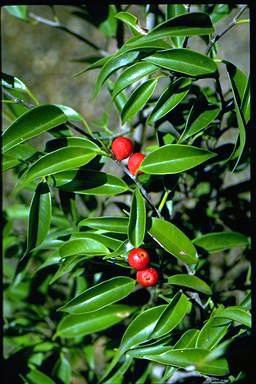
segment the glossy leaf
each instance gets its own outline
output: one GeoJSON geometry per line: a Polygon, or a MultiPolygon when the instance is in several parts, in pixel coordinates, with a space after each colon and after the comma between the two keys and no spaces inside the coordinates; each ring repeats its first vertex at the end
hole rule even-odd
{"type": "Polygon", "coordinates": [[[105,245],[94,239],[86,238],[82,238],[80,239],[75,239],[66,241],[59,249],[59,253],[62,259],[63,258],[68,257],[76,255],[84,255],[89,257],[96,256],[101,256],[109,254],[109,250],[108,249],[105,245]]]}
{"type": "Polygon", "coordinates": [[[166,309],[167,305],[161,305],[156,307],[148,309],[136,317],[130,324],[126,330],[123,336],[121,341],[120,350],[123,352],[143,342],[148,340],[157,323],[163,312],[166,309]]]}
{"type": "Polygon", "coordinates": [[[99,151],[100,149],[97,144],[90,140],[90,139],[82,137],[61,137],[47,142],[46,149],[47,152],[52,152],[61,148],[66,147],[82,147],[89,150],[95,151],[99,151]]]}
{"type": "Polygon", "coordinates": [[[71,108],[65,106],[52,104],[54,105],[44,105],[36,107],[23,114],[17,119],[4,131],[2,135],[3,145],[3,150],[4,152],[23,142],[41,134],[53,128],[70,120],[76,120],[81,121],[82,119],[80,115],[75,111],[71,108]]]}
{"type": "Polygon", "coordinates": [[[104,384],[122,384],[125,372],[126,372],[131,365],[131,364],[133,360],[132,358],[126,355],[125,357],[125,361],[117,371],[106,381],[104,381],[104,384]]]}
{"type": "Polygon", "coordinates": [[[109,61],[111,60],[112,56],[105,56],[101,58],[88,67],[80,71],[73,76],[74,78],[79,76],[85,73],[90,70],[96,69],[101,67],[109,61]]]}
{"type": "Polygon", "coordinates": [[[59,268],[56,272],[52,277],[49,283],[49,284],[53,284],[56,280],[68,273],[69,273],[80,263],[88,258],[87,256],[72,256],[74,257],[69,257],[65,259],[64,260],[59,267],[59,268]]]}
{"type": "Polygon", "coordinates": [[[153,79],[150,79],[146,81],[137,88],[136,89],[131,95],[128,100],[126,104],[125,104],[121,113],[121,118],[123,123],[130,119],[131,118],[138,112],[139,112],[151,97],[153,94],[157,84],[158,80],[157,78],[153,79]]]}
{"type": "Polygon", "coordinates": [[[132,349],[128,351],[126,355],[130,356],[130,357],[143,359],[145,355],[159,355],[172,349],[172,347],[168,346],[161,345],[153,346],[152,344],[152,346],[140,348],[132,349]]]}
{"type": "Polygon", "coordinates": [[[245,235],[237,232],[216,232],[214,233],[204,234],[193,240],[193,244],[200,247],[204,249],[210,253],[219,252],[233,247],[246,246],[250,243],[248,239],[245,235]]]}
{"type": "Polygon", "coordinates": [[[153,174],[173,174],[183,172],[189,169],[193,168],[217,155],[207,150],[188,145],[176,144],[168,144],[170,145],[165,145],[147,155],[140,166],[140,170],[146,173],[153,174]]]}
{"type": "Polygon", "coordinates": [[[128,185],[120,178],[107,173],[89,170],[76,169],[78,170],[71,170],[58,173],[54,175],[54,185],[59,188],[65,191],[70,192],[74,192],[79,194],[102,195],[115,195],[124,192],[128,190],[128,185]]]}
{"type": "Polygon", "coordinates": [[[188,93],[190,88],[191,80],[189,79],[183,79],[181,78],[172,83],[160,97],[157,102],[148,118],[147,123],[151,124],[163,117],[173,109],[185,98],[188,93]]]}
{"type": "Polygon", "coordinates": [[[187,287],[187,288],[191,288],[194,290],[198,291],[207,295],[211,295],[212,291],[208,284],[207,285],[204,281],[197,277],[193,275],[183,274],[177,274],[179,275],[174,275],[170,277],[168,277],[168,283],[170,284],[187,287]]]}
{"type": "Polygon", "coordinates": [[[159,243],[166,251],[170,253],[174,256],[179,260],[187,264],[194,264],[198,262],[197,253],[195,248],[192,243],[183,232],[178,229],[175,225],[165,220],[158,218],[152,218],[151,228],[148,231],[155,241],[159,243]]]}
{"type": "Polygon", "coordinates": [[[14,5],[12,6],[5,6],[4,9],[10,13],[12,15],[18,18],[26,21],[27,19],[28,21],[28,6],[26,5],[14,5]]]}
{"type": "Polygon", "coordinates": [[[111,60],[107,61],[103,66],[99,75],[96,82],[96,94],[97,94],[104,83],[111,74],[118,69],[131,63],[136,59],[139,54],[139,51],[133,51],[131,52],[127,52],[112,56],[111,60]]]}
{"type": "Polygon", "coordinates": [[[183,293],[178,292],[171,301],[166,308],[157,322],[156,326],[155,326],[153,331],[150,336],[152,338],[158,338],[168,333],[176,327],[184,318],[186,314],[190,312],[192,306],[190,302],[187,298],[183,293]]]}
{"type": "Polygon", "coordinates": [[[194,348],[196,345],[196,341],[200,332],[200,330],[196,329],[189,329],[184,333],[176,343],[174,347],[174,349],[190,348],[194,348]]]}
{"type": "Polygon", "coordinates": [[[244,118],[246,124],[247,124],[250,118],[250,110],[251,94],[250,77],[249,75],[247,82],[247,83],[243,96],[241,107],[241,111],[244,118]]]}
{"type": "Polygon", "coordinates": [[[70,301],[59,309],[60,310],[75,314],[80,314],[82,313],[96,311],[109,305],[129,295],[133,290],[137,281],[128,277],[121,276],[112,278],[94,286],[88,289],[70,301]]]}
{"type": "Polygon", "coordinates": [[[62,319],[58,325],[56,335],[63,337],[68,337],[85,336],[97,332],[101,331],[110,327],[120,322],[126,318],[135,311],[135,308],[120,304],[114,304],[99,310],[88,313],[76,315],[71,314],[66,316],[62,319]]]}
{"type": "Polygon", "coordinates": [[[50,227],[51,219],[51,194],[47,183],[43,182],[38,185],[36,189],[31,203],[29,215],[29,220],[27,242],[27,249],[28,251],[40,245],[47,236],[50,227]]]}
{"type": "Polygon", "coordinates": [[[107,231],[126,234],[127,232],[129,219],[128,217],[106,216],[107,217],[102,217],[88,218],[81,221],[80,220],[79,226],[87,226],[95,229],[99,229],[107,231]]]}
{"type": "Polygon", "coordinates": [[[29,91],[26,85],[18,78],[2,72],[1,75],[1,84],[2,86],[16,91],[16,92],[29,94],[29,91]]]}
{"type": "MultiPolygon", "coordinates": [[[[175,17],[180,16],[187,13],[187,10],[185,4],[176,4],[168,3],[167,6],[167,21],[168,19],[172,19],[175,17]]],[[[185,37],[183,36],[172,36],[172,38],[171,38],[174,43],[176,47],[182,47],[185,37]]]]}
{"type": "Polygon", "coordinates": [[[130,268],[127,264],[128,254],[129,251],[134,248],[132,244],[128,241],[130,240],[124,240],[120,245],[115,251],[110,254],[111,255],[104,258],[105,259],[109,259],[116,260],[114,259],[121,260],[119,259],[124,260],[123,266],[126,266],[130,268]]]}
{"type": "Polygon", "coordinates": [[[137,49],[145,53],[148,52],[151,54],[151,52],[155,50],[155,51],[169,49],[172,47],[172,44],[168,42],[168,43],[162,39],[160,39],[153,41],[148,41],[142,40],[142,37],[137,36],[129,40],[120,48],[119,52],[126,52],[131,51],[137,49]]]}
{"type": "Polygon", "coordinates": [[[32,165],[20,180],[20,187],[25,184],[29,182],[38,176],[42,177],[82,166],[86,164],[94,158],[97,154],[101,153],[99,149],[98,153],[97,151],[81,147],[64,147],[48,154],[42,157],[32,165]]]}
{"type": "Polygon", "coordinates": [[[134,35],[141,35],[142,30],[138,23],[138,21],[137,17],[132,14],[128,12],[119,12],[114,16],[118,19],[122,21],[131,28],[132,31],[134,35]]]}
{"type": "Polygon", "coordinates": [[[223,318],[231,320],[236,321],[250,328],[251,328],[252,324],[251,315],[249,312],[244,309],[236,306],[232,306],[226,308],[222,310],[216,311],[217,312],[213,315],[218,317],[216,318],[223,318]]]}
{"type": "Polygon", "coordinates": [[[26,375],[26,382],[30,384],[55,384],[55,383],[51,378],[34,367],[33,368],[32,365],[30,370],[26,375]]]}
{"type": "Polygon", "coordinates": [[[36,149],[32,144],[24,143],[19,145],[18,145],[7,151],[6,152],[6,156],[10,156],[10,157],[15,159],[24,160],[30,157],[34,154],[35,154],[37,150],[36,149]]]}
{"type": "Polygon", "coordinates": [[[143,197],[139,189],[140,188],[136,188],[133,194],[131,206],[131,210],[129,219],[128,228],[128,238],[132,245],[136,248],[140,246],[143,242],[145,234],[146,224],[146,213],[145,202],[143,197]]]}
{"type": "Polygon", "coordinates": [[[217,105],[208,105],[207,108],[200,108],[200,102],[196,102],[192,108],[186,123],[185,129],[179,139],[178,143],[179,143],[185,140],[189,137],[197,133],[203,129],[208,127],[211,122],[215,120],[218,115],[220,111],[220,107],[217,105]]]}
{"type": "Polygon", "coordinates": [[[14,167],[21,162],[19,160],[7,155],[4,155],[2,159],[2,171],[5,172],[10,169],[14,167]]]}
{"type": "Polygon", "coordinates": [[[166,365],[170,365],[179,368],[187,368],[191,366],[195,366],[195,370],[203,374],[217,376],[226,376],[229,372],[228,364],[226,359],[219,359],[212,361],[207,361],[206,358],[210,351],[204,349],[190,348],[186,349],[173,349],[163,353],[159,355],[144,355],[144,358],[158,363],[166,365]]]}
{"type": "Polygon", "coordinates": [[[64,384],[69,384],[71,381],[72,374],[72,370],[71,366],[69,362],[66,358],[62,352],[60,355],[60,356],[53,369],[53,372],[54,376],[61,380],[64,384]]]}
{"type": "Polygon", "coordinates": [[[231,322],[223,318],[211,317],[206,323],[201,330],[196,343],[196,347],[210,350],[216,346],[219,342],[225,335],[231,322]]]}
{"type": "Polygon", "coordinates": [[[93,232],[85,231],[87,232],[82,232],[76,233],[72,235],[71,239],[82,238],[88,238],[93,239],[103,244],[108,248],[115,250],[122,244],[122,241],[109,236],[93,232]]]}
{"type": "Polygon", "coordinates": [[[115,98],[121,91],[145,76],[146,76],[155,72],[159,69],[158,67],[152,64],[143,62],[139,62],[130,66],[124,71],[122,73],[119,77],[115,83],[112,97],[115,98]]]}
{"type": "Polygon", "coordinates": [[[216,73],[217,69],[217,65],[212,59],[207,56],[187,48],[177,48],[158,52],[150,56],[148,56],[143,60],[166,69],[191,76],[205,76],[212,77],[216,73]]]}

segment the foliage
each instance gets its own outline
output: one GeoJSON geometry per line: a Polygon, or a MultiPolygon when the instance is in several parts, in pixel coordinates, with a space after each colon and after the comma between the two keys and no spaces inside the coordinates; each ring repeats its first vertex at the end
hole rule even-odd
{"type": "MultiPolygon", "coordinates": [[[[245,137],[250,125],[250,78],[234,64],[219,56],[215,27],[219,20],[224,20],[236,6],[224,5],[198,5],[198,12],[193,12],[183,4],[153,5],[139,5],[142,16],[133,14],[121,5],[104,5],[100,10],[91,5],[72,6],[73,14],[89,22],[111,41],[116,41],[117,48],[112,54],[63,26],[54,12],[54,21],[43,19],[30,12],[29,6],[9,6],[4,9],[25,23],[42,22],[71,34],[96,50],[98,57],[78,74],[84,82],[92,69],[98,71],[94,97],[105,87],[108,91],[120,123],[119,127],[111,130],[107,123],[93,131],[85,117],[70,106],[54,104],[41,104],[22,80],[10,74],[2,74],[2,87],[5,104],[4,112],[8,126],[2,135],[3,171],[9,171],[16,181],[14,196],[18,204],[6,203],[4,211],[4,353],[8,382],[43,383],[126,383],[164,383],[179,370],[195,371],[206,380],[212,377],[230,383],[249,374],[243,368],[234,370],[226,351],[231,342],[249,334],[251,325],[250,274],[250,248],[249,203],[242,193],[249,191],[249,182],[243,182],[227,187],[224,178],[231,171],[238,176],[249,165],[249,147],[245,137]],[[128,253],[133,248],[142,246],[150,253],[151,264],[161,274],[157,285],[145,288],[136,282],[135,272],[128,264],[128,253]],[[112,140],[120,136],[130,137],[135,144],[136,152],[144,152],[146,156],[140,167],[141,172],[134,177],[128,170],[126,161],[117,161],[111,152],[112,140]],[[222,135],[233,128],[237,128],[238,138],[236,144],[220,144],[222,135]],[[230,92],[224,95],[220,78],[220,66],[225,68],[229,81],[230,92]],[[196,36],[205,44],[206,53],[188,47],[196,36]],[[47,133],[43,151],[29,140],[47,133]],[[15,223],[18,218],[27,228],[27,235],[16,233],[15,223]],[[104,369],[98,366],[100,342],[104,343],[104,369]],[[214,274],[215,260],[221,260],[221,283],[214,274]],[[232,271],[240,265],[239,273],[233,278],[232,271]],[[30,206],[24,197],[24,192],[30,195],[30,206]],[[153,17],[154,24],[141,27],[153,17]],[[236,259],[232,259],[231,250],[236,250],[236,259]],[[156,372],[158,366],[162,367],[160,377],[156,372]],[[210,80],[208,87],[202,80],[210,80]]],[[[239,9],[235,24],[243,12],[239,9]]]]}

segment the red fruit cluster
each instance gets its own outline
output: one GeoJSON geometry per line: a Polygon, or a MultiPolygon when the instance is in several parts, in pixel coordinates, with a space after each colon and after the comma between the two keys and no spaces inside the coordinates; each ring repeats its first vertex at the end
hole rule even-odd
{"type": "Polygon", "coordinates": [[[139,152],[133,153],[133,143],[129,138],[123,137],[117,137],[112,143],[112,152],[114,156],[117,160],[121,160],[125,159],[129,157],[128,162],[128,168],[130,172],[133,176],[137,174],[136,173],[140,174],[144,173],[141,171],[137,172],[138,168],[139,168],[141,163],[145,157],[146,156],[139,152]]]}
{"type": "Polygon", "coordinates": [[[129,253],[128,258],[128,262],[130,266],[131,266],[138,271],[137,272],[136,277],[139,283],[143,286],[152,286],[156,284],[159,278],[159,276],[158,271],[154,268],[145,268],[149,265],[150,259],[149,254],[145,249],[141,248],[133,248],[129,253]]]}

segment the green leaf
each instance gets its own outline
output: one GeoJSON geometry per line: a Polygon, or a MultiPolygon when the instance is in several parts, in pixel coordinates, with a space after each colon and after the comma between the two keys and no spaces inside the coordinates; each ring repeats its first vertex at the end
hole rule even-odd
{"type": "Polygon", "coordinates": [[[165,220],[158,218],[152,218],[151,226],[148,232],[153,238],[157,242],[168,252],[175,256],[179,260],[187,264],[194,264],[198,262],[197,253],[195,248],[192,243],[183,232],[178,229],[175,225],[165,220]]]}
{"type": "MultiPolygon", "coordinates": [[[[187,10],[185,4],[167,4],[167,20],[175,17],[180,16],[187,13],[187,10]]],[[[175,37],[177,36],[172,36],[172,38],[171,38],[174,43],[176,47],[182,47],[185,39],[186,38],[181,36],[175,37]]]]}
{"type": "Polygon", "coordinates": [[[56,363],[53,369],[53,375],[57,377],[59,379],[65,384],[70,384],[72,375],[72,370],[71,366],[69,362],[66,358],[62,352],[59,359],[56,363]]]}
{"type": "Polygon", "coordinates": [[[130,356],[130,357],[143,359],[145,355],[159,355],[172,349],[172,347],[168,346],[160,345],[156,345],[158,346],[152,346],[141,348],[132,349],[127,352],[126,355],[130,356]]]}
{"type": "Polygon", "coordinates": [[[54,105],[45,105],[36,107],[23,114],[17,119],[4,131],[2,135],[3,145],[3,150],[4,152],[23,142],[41,134],[59,125],[71,120],[81,121],[82,117],[75,111],[71,108],[65,106],[52,104],[54,105]]]}
{"type": "Polygon", "coordinates": [[[148,309],[136,317],[130,324],[126,330],[122,338],[120,348],[121,352],[123,353],[129,349],[149,339],[151,334],[155,327],[164,310],[166,309],[167,305],[161,305],[156,307],[148,309]]]}
{"type": "Polygon", "coordinates": [[[207,295],[211,295],[212,291],[208,284],[207,285],[204,281],[197,277],[193,275],[183,274],[177,274],[179,275],[174,275],[170,277],[168,277],[168,283],[170,284],[187,287],[205,294],[207,295]]]}
{"type": "Polygon", "coordinates": [[[147,123],[151,124],[163,117],[178,105],[187,95],[189,91],[190,87],[189,87],[192,81],[189,79],[185,79],[181,78],[172,83],[171,83],[164,93],[161,95],[148,118],[147,123]]]}
{"type": "Polygon", "coordinates": [[[132,245],[136,248],[140,246],[143,242],[145,234],[146,224],[146,213],[145,202],[143,197],[138,187],[134,191],[132,199],[130,216],[128,226],[128,238],[132,245]]]}
{"type": "Polygon", "coordinates": [[[190,348],[185,349],[172,349],[159,355],[144,355],[144,358],[158,363],[166,365],[170,365],[179,368],[187,368],[193,366],[195,367],[195,370],[203,374],[217,376],[226,376],[229,372],[228,364],[226,359],[218,359],[213,361],[209,361],[205,360],[210,351],[204,349],[190,348]]]}
{"type": "Polygon", "coordinates": [[[97,144],[90,140],[90,139],[82,137],[61,137],[47,142],[46,148],[47,152],[52,152],[55,150],[65,147],[82,147],[86,149],[95,151],[99,151],[100,149],[97,144]]]}
{"type": "Polygon", "coordinates": [[[132,31],[135,35],[141,35],[142,31],[143,32],[140,26],[139,26],[137,17],[132,14],[128,12],[119,12],[114,16],[118,19],[122,21],[126,24],[129,25],[132,31]]]}
{"type": "Polygon", "coordinates": [[[84,255],[88,257],[99,256],[101,256],[109,254],[109,250],[108,249],[105,245],[94,239],[88,238],[79,238],[77,239],[69,240],[64,243],[59,249],[59,253],[62,259],[63,258],[68,257],[76,255],[84,255]]]}
{"type": "Polygon", "coordinates": [[[25,84],[18,78],[2,72],[1,75],[1,84],[2,86],[23,94],[23,93],[28,94],[30,94],[30,92],[25,84]]]}
{"type": "Polygon", "coordinates": [[[105,57],[101,58],[88,67],[80,71],[74,75],[72,76],[75,78],[81,75],[90,70],[99,68],[101,67],[109,61],[111,60],[112,56],[103,56],[105,57]]]}
{"type": "Polygon", "coordinates": [[[219,342],[225,335],[231,322],[223,318],[211,317],[206,323],[201,330],[196,343],[196,347],[205,349],[210,350],[216,346],[219,342]]]}
{"type": "Polygon", "coordinates": [[[192,306],[190,302],[184,294],[180,292],[178,292],[171,301],[166,308],[159,319],[153,331],[150,336],[152,338],[158,338],[170,332],[183,320],[186,314],[190,312],[192,306]]]}
{"type": "Polygon", "coordinates": [[[112,56],[111,60],[107,61],[103,66],[99,75],[96,82],[96,87],[95,94],[97,94],[104,83],[113,72],[122,67],[127,65],[131,63],[136,59],[139,54],[139,51],[134,51],[130,52],[127,52],[115,55],[112,56]]]}
{"type": "Polygon", "coordinates": [[[18,18],[26,21],[27,19],[28,21],[28,6],[26,5],[20,5],[18,6],[6,6],[3,8],[7,11],[12,15],[18,18]]]}
{"type": "Polygon", "coordinates": [[[110,279],[88,289],[81,294],[70,301],[59,309],[60,310],[75,314],[80,314],[82,313],[96,311],[107,306],[116,302],[129,295],[133,290],[136,283],[136,280],[129,278],[130,277],[119,276],[110,279]]]}
{"type": "Polygon", "coordinates": [[[143,59],[142,60],[176,72],[184,74],[195,77],[200,76],[214,77],[217,70],[217,65],[212,59],[207,56],[187,48],[178,48],[158,52],[154,54],[143,59]]]}
{"type": "Polygon", "coordinates": [[[236,232],[214,232],[216,233],[211,233],[200,236],[193,240],[193,244],[200,247],[204,249],[210,253],[219,252],[233,247],[246,246],[249,244],[248,238],[240,233],[236,232]]]}
{"type": "Polygon", "coordinates": [[[65,191],[70,192],[74,192],[79,194],[100,195],[108,195],[112,196],[127,191],[129,187],[123,180],[118,177],[102,172],[91,170],[76,169],[54,174],[54,185],[59,188],[65,191]]]}
{"type": "Polygon", "coordinates": [[[85,256],[77,256],[75,257],[69,257],[65,259],[64,260],[61,264],[59,268],[51,279],[49,283],[50,285],[52,284],[58,279],[64,275],[71,272],[74,268],[76,266],[81,262],[87,259],[89,257],[85,256]]]}
{"type": "Polygon", "coordinates": [[[81,147],[64,147],[48,154],[42,157],[32,165],[20,180],[19,188],[33,179],[38,176],[42,177],[82,166],[86,164],[93,159],[96,155],[101,153],[100,149],[97,151],[81,147]]]}
{"type": "Polygon", "coordinates": [[[190,113],[186,122],[186,125],[184,130],[178,141],[178,143],[179,143],[185,140],[189,137],[197,133],[203,129],[208,127],[211,122],[215,120],[218,115],[220,111],[220,107],[217,105],[209,105],[206,107],[202,107],[201,103],[198,99],[198,102],[195,103],[191,109],[190,113]]]}
{"type": "Polygon", "coordinates": [[[40,245],[47,236],[50,227],[51,219],[51,194],[47,183],[42,182],[38,184],[33,197],[30,208],[29,216],[29,220],[27,240],[27,252],[34,248],[40,245]]]}
{"type": "Polygon", "coordinates": [[[140,169],[142,171],[145,173],[154,174],[173,174],[183,172],[196,166],[208,160],[216,155],[216,154],[206,150],[192,146],[188,145],[176,144],[168,144],[170,145],[165,145],[147,155],[141,164],[140,169]]]}
{"type": "Polygon", "coordinates": [[[115,18],[116,12],[117,14],[116,8],[114,4],[110,5],[108,5],[108,15],[107,19],[102,22],[99,26],[99,30],[103,32],[107,37],[115,37],[117,30],[117,21],[115,18]]]}
{"type": "Polygon", "coordinates": [[[251,314],[247,311],[237,306],[232,306],[226,308],[222,310],[217,311],[214,315],[218,318],[223,318],[235,321],[240,323],[250,328],[251,328],[252,325],[251,314]]]}
{"type": "Polygon", "coordinates": [[[139,62],[130,66],[124,71],[122,73],[119,77],[115,83],[113,90],[113,96],[112,94],[113,99],[124,89],[128,87],[129,85],[133,84],[140,79],[159,70],[160,69],[156,66],[152,64],[143,62],[139,62]]]}
{"type": "Polygon", "coordinates": [[[133,360],[132,358],[126,355],[125,357],[125,361],[121,366],[114,374],[112,377],[111,377],[106,381],[104,381],[104,384],[121,384],[123,381],[124,375],[130,366],[133,360]]]}
{"type": "Polygon", "coordinates": [[[17,159],[10,157],[12,156],[4,155],[2,161],[3,159],[2,164],[2,168],[3,172],[5,172],[10,169],[14,167],[21,162],[17,159]]]}
{"type": "Polygon", "coordinates": [[[67,337],[85,336],[93,333],[101,331],[110,327],[120,322],[128,317],[132,313],[137,309],[126,305],[118,304],[113,304],[109,306],[104,308],[97,311],[78,315],[68,315],[63,318],[58,325],[57,330],[56,336],[67,337]]]}
{"type": "Polygon", "coordinates": [[[146,81],[138,87],[136,89],[130,96],[127,102],[124,106],[122,111],[121,114],[122,123],[126,122],[128,120],[134,116],[137,112],[139,112],[151,97],[153,94],[157,84],[158,80],[158,78],[153,78],[155,79],[150,79],[146,81]]]}
{"type": "Polygon", "coordinates": [[[143,40],[142,41],[143,37],[139,37],[137,36],[129,40],[120,48],[119,53],[127,52],[138,49],[144,53],[152,53],[152,51],[156,51],[166,49],[170,49],[172,46],[172,44],[168,43],[162,39],[159,39],[155,41],[147,41],[143,40]]]}
{"type": "Polygon", "coordinates": [[[79,226],[87,226],[95,229],[99,229],[112,232],[121,233],[127,234],[129,218],[128,217],[106,216],[107,217],[102,217],[88,218],[81,221],[80,220],[79,226]]]}
{"type": "Polygon", "coordinates": [[[93,239],[103,244],[108,248],[115,250],[122,244],[122,241],[109,236],[93,232],[85,231],[87,232],[82,232],[76,233],[72,235],[72,239],[81,238],[88,238],[93,239]]]}
{"type": "Polygon", "coordinates": [[[30,157],[37,152],[36,148],[31,144],[25,143],[18,145],[7,151],[6,152],[6,156],[10,156],[12,158],[20,160],[25,160],[30,157]]]}
{"type": "Polygon", "coordinates": [[[174,347],[174,349],[190,348],[194,348],[196,345],[196,341],[200,332],[200,330],[196,329],[189,329],[184,333],[176,343],[174,347]]]}
{"type": "Polygon", "coordinates": [[[244,118],[245,123],[247,124],[250,118],[250,104],[251,98],[250,81],[250,75],[248,78],[246,87],[244,93],[241,106],[241,111],[244,118]]]}

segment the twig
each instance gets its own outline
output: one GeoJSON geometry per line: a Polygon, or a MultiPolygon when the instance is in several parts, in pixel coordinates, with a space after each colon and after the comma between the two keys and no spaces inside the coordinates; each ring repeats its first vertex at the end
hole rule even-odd
{"type": "Polygon", "coordinates": [[[230,24],[228,26],[221,34],[217,34],[214,38],[215,39],[211,40],[209,44],[207,49],[207,53],[206,53],[208,56],[212,48],[218,40],[222,38],[231,28],[237,24],[237,20],[242,14],[248,6],[246,4],[238,13],[234,18],[230,24]]]}
{"type": "Polygon", "coordinates": [[[33,104],[29,104],[24,101],[24,100],[17,98],[10,93],[5,89],[3,89],[4,94],[12,99],[14,103],[19,104],[23,104],[26,108],[31,109],[35,107],[35,105],[33,104]]]}

